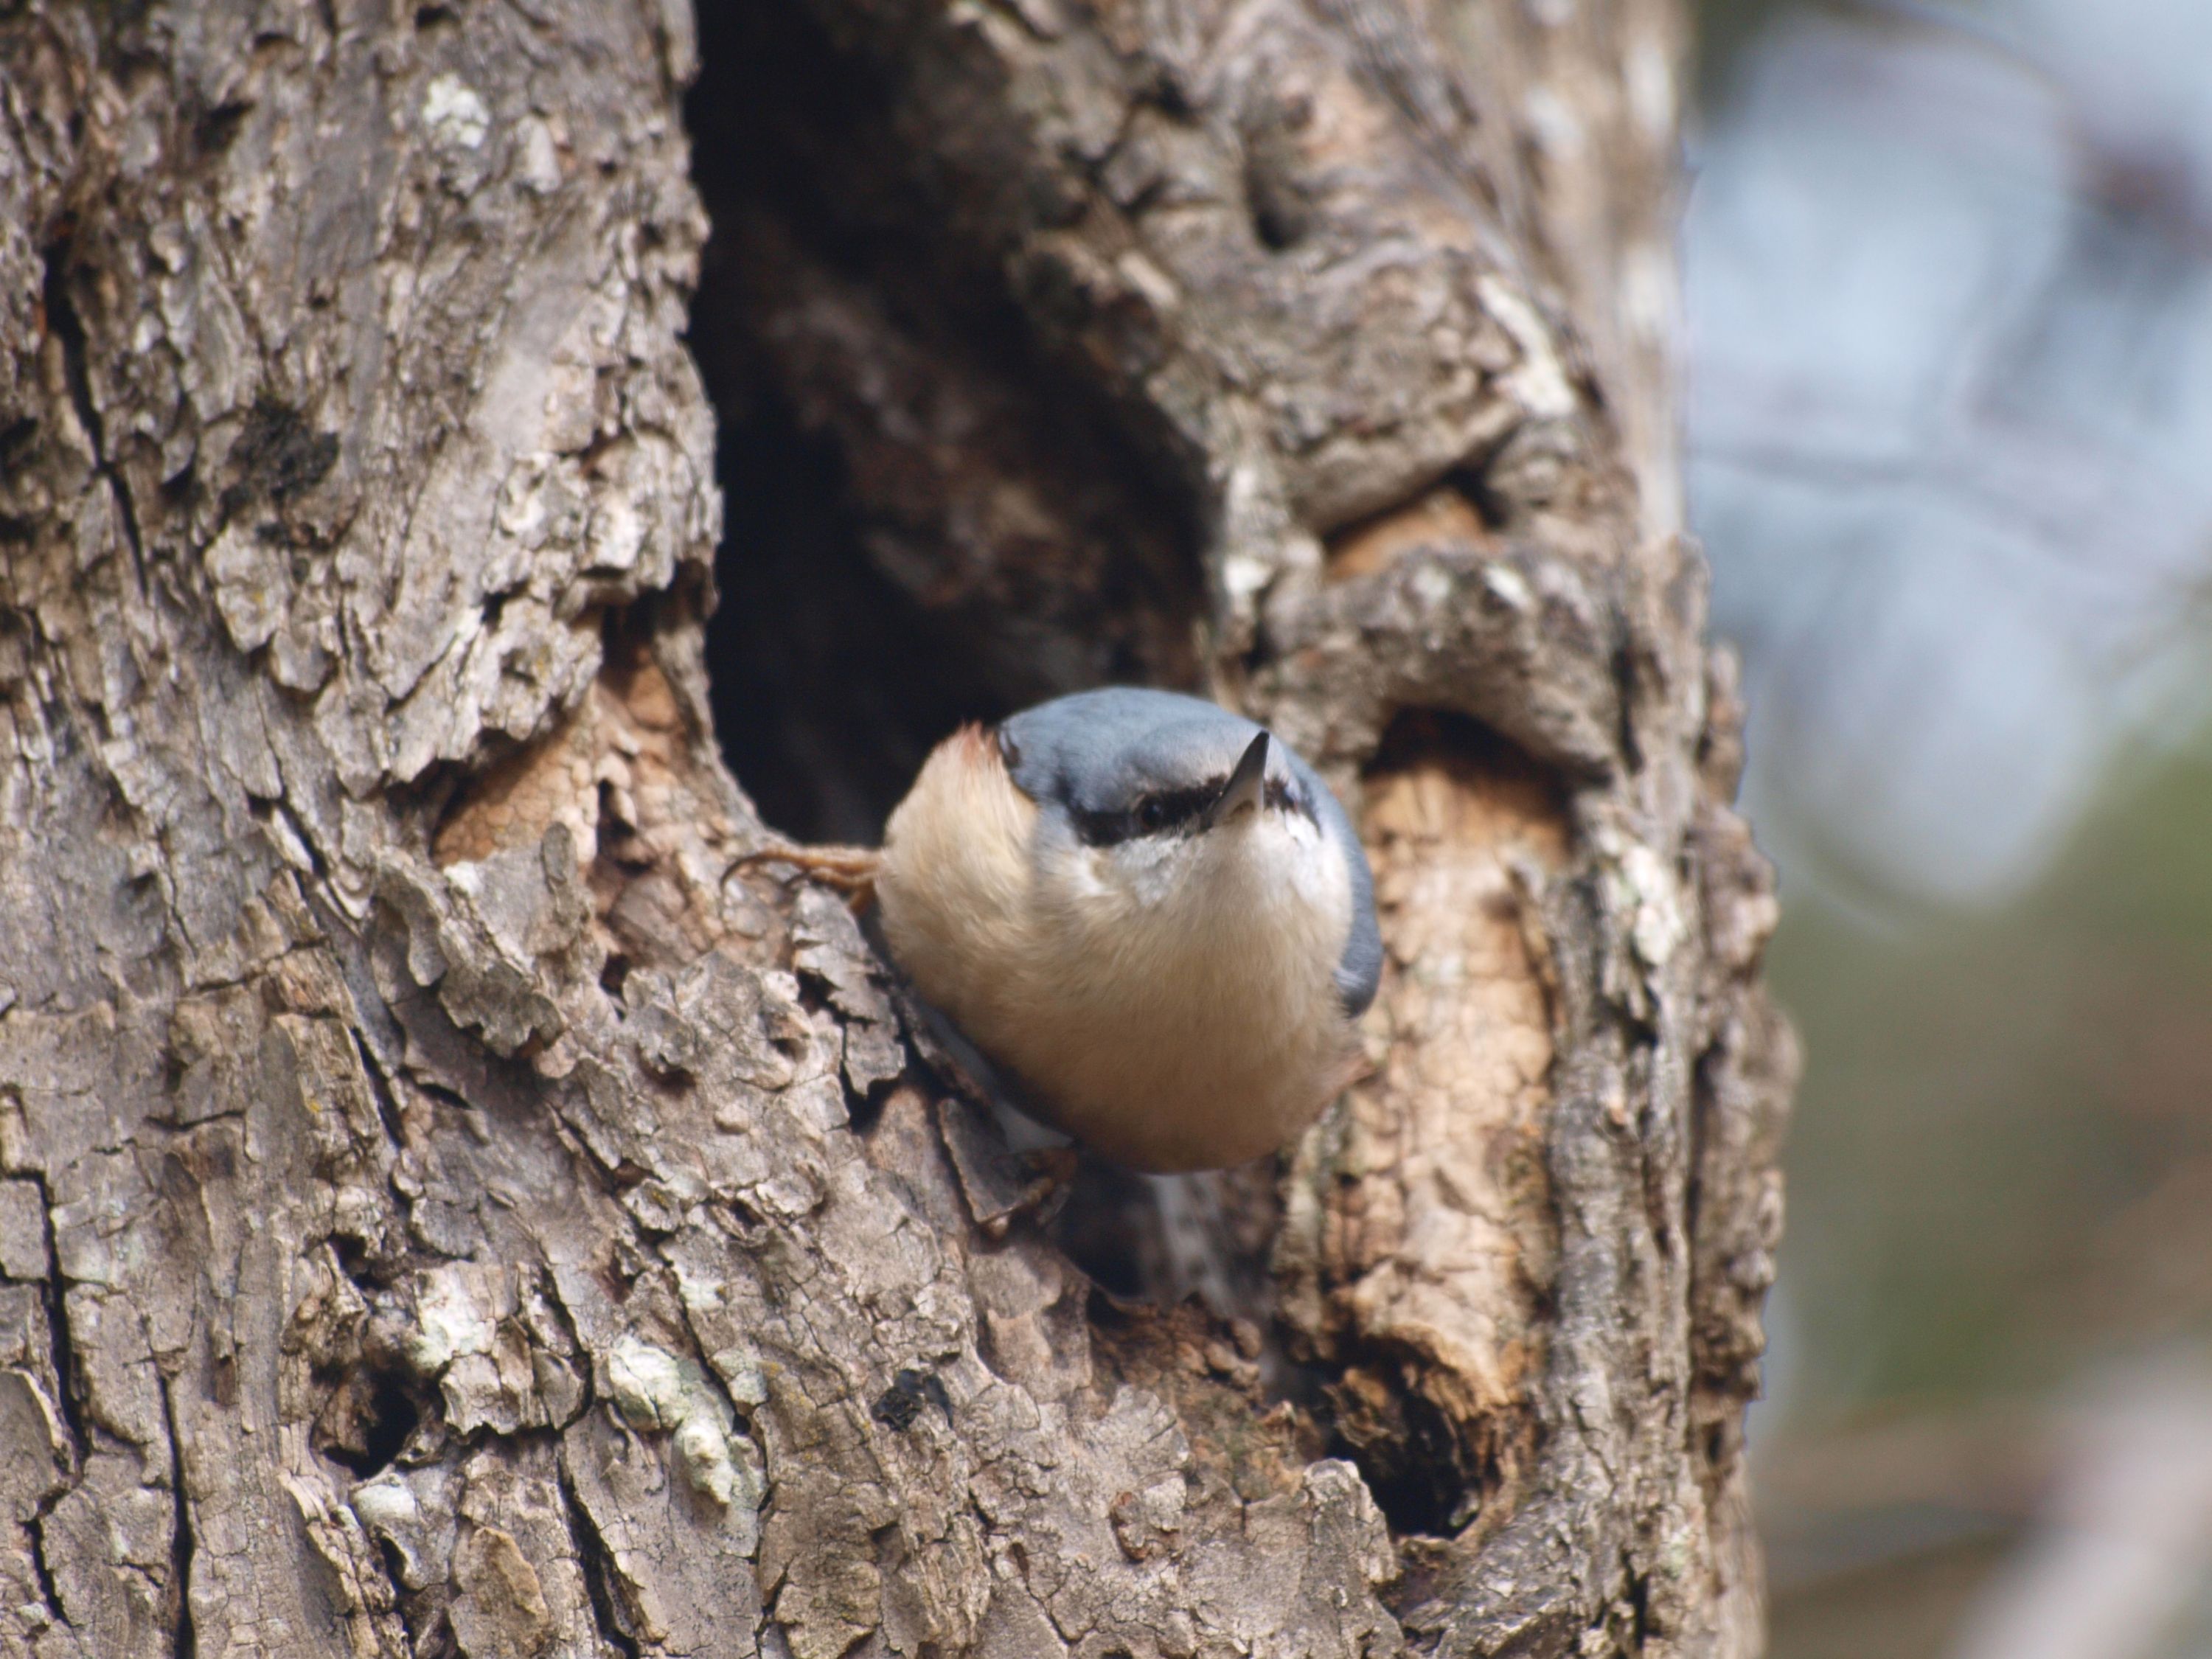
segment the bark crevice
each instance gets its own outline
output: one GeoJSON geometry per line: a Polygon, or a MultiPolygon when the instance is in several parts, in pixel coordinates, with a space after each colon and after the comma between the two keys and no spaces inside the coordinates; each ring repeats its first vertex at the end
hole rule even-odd
{"type": "Polygon", "coordinates": [[[93,1444],[80,1401],[82,1384],[66,1304],[65,1290],[53,1219],[53,1200],[45,1172],[34,1168],[21,1174],[31,1182],[37,1196],[46,1270],[40,1282],[50,1343],[50,1355],[58,1391],[55,1403],[69,1436],[72,1456],[80,1465],[93,1444]]]}
{"type": "Polygon", "coordinates": [[[46,248],[40,305],[60,349],[62,374],[70,406],[90,447],[95,473],[108,491],[120,522],[141,594],[146,592],[148,574],[143,540],[129,483],[114,465],[108,449],[103,418],[93,393],[84,325],[68,290],[69,246],[65,240],[46,248]]]}
{"type": "Polygon", "coordinates": [[[572,1534],[575,1540],[595,1627],[602,1640],[627,1659],[640,1659],[642,1650],[617,1611],[615,1597],[619,1594],[612,1582],[612,1568],[605,1542],[575,1492],[574,1485],[564,1472],[558,1486],[572,1534]]]}
{"type": "Polygon", "coordinates": [[[173,1599],[172,1650],[175,1659],[197,1659],[198,1648],[198,1628],[192,1602],[192,1576],[197,1545],[190,1514],[193,1486],[186,1481],[182,1438],[179,1431],[173,1397],[174,1380],[164,1374],[156,1382],[160,1407],[169,1453],[171,1527],[168,1542],[169,1584],[173,1599]]]}
{"type": "Polygon", "coordinates": [[[48,1616],[66,1628],[75,1628],[69,1619],[48,1559],[46,1534],[46,1519],[52,1499],[46,1507],[30,1519],[26,1527],[31,1540],[31,1561],[40,1604],[48,1616]]]}

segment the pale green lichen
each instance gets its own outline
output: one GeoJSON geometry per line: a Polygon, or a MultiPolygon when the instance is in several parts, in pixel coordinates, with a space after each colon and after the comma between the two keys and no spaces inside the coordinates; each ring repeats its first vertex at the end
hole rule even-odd
{"type": "Polygon", "coordinates": [[[1679,886],[1659,856],[1642,843],[1632,843],[1622,852],[1617,868],[1635,909],[1631,937],[1638,956],[1654,971],[1663,967],[1688,934],[1688,923],[1684,915],[1679,886]]]}
{"type": "Polygon", "coordinates": [[[438,142],[473,151],[481,148],[489,134],[492,116],[483,100],[475,90],[454,75],[444,74],[433,78],[427,88],[422,112],[424,122],[438,142]]]}
{"type": "Polygon", "coordinates": [[[733,1414],[701,1367],[632,1335],[623,1337],[606,1358],[607,1380],[616,1409],[635,1431],[667,1432],[677,1468],[689,1485],[724,1508],[757,1509],[764,1490],[758,1455],[750,1440],[738,1431],[733,1414]]]}
{"type": "Polygon", "coordinates": [[[1493,275],[1479,278],[1478,289],[1484,308],[1512,338],[1522,356],[1520,366],[1504,377],[1504,384],[1515,398],[1532,416],[1540,419],[1564,419],[1577,406],[1575,393],[1547,325],[1532,302],[1493,275]]]}
{"type": "Polygon", "coordinates": [[[624,1336],[607,1358],[609,1382],[616,1407],[632,1428],[641,1431],[671,1431],[678,1425],[688,1413],[680,1365],[676,1357],[634,1336],[624,1336]]]}
{"type": "Polygon", "coordinates": [[[416,1323],[407,1342],[408,1358],[420,1376],[436,1376],[460,1354],[488,1352],[494,1340],[498,1314],[485,1308],[477,1292],[483,1288],[482,1275],[467,1272],[467,1264],[448,1262],[428,1272],[417,1298],[416,1323]]]}

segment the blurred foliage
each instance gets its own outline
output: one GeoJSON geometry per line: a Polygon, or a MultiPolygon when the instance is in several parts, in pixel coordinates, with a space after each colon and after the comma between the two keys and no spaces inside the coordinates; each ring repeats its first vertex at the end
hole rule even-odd
{"type": "MultiPolygon", "coordinates": [[[[1779,1397],[1753,1427],[1764,1520],[1777,1565],[1771,1659],[1944,1655],[2054,1480],[2054,1431],[2073,1385],[2139,1354],[2187,1350],[2212,1340],[2212,733],[2204,742],[2124,764],[2064,855],[2036,886],[2001,908],[1874,925],[1784,885],[1784,918],[1769,959],[1773,984],[1805,1036],[1808,1061],[1786,1158],[1790,1206],[1769,1382],[1779,1397]]],[[[2173,1655],[2212,1652],[2181,1641],[2173,1655]]]]}
{"type": "Polygon", "coordinates": [[[1985,1541],[1943,1548],[1864,1572],[1843,1574],[1797,1595],[1777,1597],[1772,1620],[1771,1659],[1942,1659],[1959,1606],[1969,1598],[1996,1563],[1997,1553],[1985,1541]]]}
{"type": "MultiPolygon", "coordinates": [[[[1829,495],[1830,514],[1777,508],[1774,491],[1704,489],[1699,527],[1714,555],[1716,614],[1746,646],[1753,765],[1812,786],[1753,797],[1754,826],[1783,857],[1784,920],[1768,958],[1771,983],[1802,1031],[1808,1060],[1788,1148],[1789,1225],[1771,1314],[1769,1395],[1751,1429],[1773,1573],[1773,1659],[1956,1654],[1978,1599],[2020,1595],[2024,1565],[2064,1553],[2070,1493],[2094,1488],[2097,1461],[2066,1425],[2088,1392],[2142,1360],[2212,1367],[2212,728],[2174,743],[2179,711],[2211,705],[2201,446],[2192,343],[2204,333],[2212,249],[2212,95],[2176,43],[2206,26],[2197,0],[2133,0],[2111,11],[2067,12],[2064,0],[1701,0],[1698,88],[1705,112],[1705,289],[1692,258],[1694,374],[1750,402],[1752,431],[1833,445],[1819,412],[1856,409],[1869,454],[1902,443],[1929,497],[1963,502],[1952,522],[1874,510],[1884,477],[1748,459],[1829,495]],[[1856,884],[1808,854],[1828,830],[1893,821],[1893,861],[1942,864],[1952,812],[1985,815],[1966,852],[2018,843],[2020,879],[1856,884]],[[1817,12],[1873,30],[1785,30],[1798,81],[1750,78],[1754,42],[1786,15],[1817,12]],[[1957,319],[1942,312],[1943,287],[1978,260],[2033,279],[1957,319]],[[1978,564],[1960,556],[1978,512],[2039,526],[1978,564]],[[1917,659],[1879,624],[1917,581],[1924,602],[1917,659]],[[2039,809],[2025,757],[2077,775],[2075,797],[2039,809]],[[1835,244],[1855,258],[1849,269],[1783,255],[1835,244]],[[2139,697],[2124,682],[2158,656],[2165,678],[2139,697]],[[1794,673],[1827,698],[1767,698],[1794,673]],[[1990,629],[2012,611],[2045,625],[2044,635],[1990,629]],[[1927,360],[1886,360],[1891,337],[1924,344],[1927,360]],[[1881,37],[1914,49],[1899,58],[1850,45],[1881,37]],[[2039,86],[2059,125],[2037,137],[2039,86]],[[2034,613],[2039,583],[2062,597],[2034,613]]],[[[2212,1536],[2163,1540],[2190,1610],[2144,1656],[2212,1654],[2212,1536]]],[[[1691,421],[1692,458],[1711,463],[1719,423],[1691,421]]]]}
{"type": "Polygon", "coordinates": [[[1876,927],[1786,890],[1784,920],[1769,961],[1775,986],[1804,1033],[1809,1060],[1788,1155],[1790,1215],[1783,1271],[1798,1347],[1789,1386],[1796,1413],[1816,1418],[1900,1395],[1938,1400],[2051,1387],[2103,1352],[2193,1332],[2212,1334],[2212,742],[2124,766],[2064,857],[2034,889],[2000,909],[1876,927]]]}

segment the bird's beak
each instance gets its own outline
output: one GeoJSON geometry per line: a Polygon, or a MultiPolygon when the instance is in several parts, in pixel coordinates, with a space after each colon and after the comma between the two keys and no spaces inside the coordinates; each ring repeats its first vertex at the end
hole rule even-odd
{"type": "Polygon", "coordinates": [[[1206,830],[1240,817],[1249,808],[1256,809],[1262,802],[1270,736],[1263,730],[1247,748],[1221,791],[1204,811],[1200,827],[1206,830]]]}

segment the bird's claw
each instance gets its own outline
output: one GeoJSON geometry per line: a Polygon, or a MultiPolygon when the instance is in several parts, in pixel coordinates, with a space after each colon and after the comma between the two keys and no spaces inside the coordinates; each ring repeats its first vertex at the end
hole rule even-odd
{"type": "Polygon", "coordinates": [[[732,869],[771,863],[787,865],[808,878],[842,892],[856,909],[872,896],[880,862],[880,854],[873,848],[836,846],[811,847],[775,841],[738,854],[732,860],[732,869]]]}

